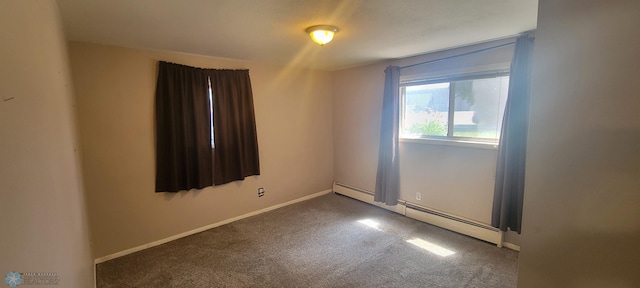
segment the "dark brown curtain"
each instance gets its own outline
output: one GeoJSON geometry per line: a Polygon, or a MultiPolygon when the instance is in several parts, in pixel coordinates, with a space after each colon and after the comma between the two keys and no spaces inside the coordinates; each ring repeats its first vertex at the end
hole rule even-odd
{"type": "Polygon", "coordinates": [[[395,66],[390,66],[385,69],[385,83],[383,97],[383,102],[378,163],[374,201],[384,203],[388,205],[395,205],[398,203],[399,189],[398,135],[399,123],[399,82],[400,68],[395,66]]]}
{"type": "Polygon", "coordinates": [[[159,61],[159,68],[156,91],[156,192],[173,192],[204,188],[208,186],[219,185],[243,179],[249,175],[260,175],[257,138],[251,85],[248,70],[226,70],[204,69],[159,61]],[[213,102],[214,148],[211,143],[211,126],[209,95],[209,82],[211,85],[213,102]]]}
{"type": "Polygon", "coordinates": [[[208,70],[213,95],[214,135],[215,142],[213,167],[214,179],[214,184],[219,185],[237,180],[241,180],[248,176],[260,174],[258,148],[251,83],[248,70],[213,70],[208,70]]]}
{"type": "Polygon", "coordinates": [[[208,77],[203,69],[165,62],[159,62],[159,68],[156,91],[156,192],[176,192],[182,190],[199,189],[213,185],[212,168],[211,160],[212,158],[208,88],[208,77]]]}
{"type": "Polygon", "coordinates": [[[517,39],[510,72],[510,79],[507,102],[505,109],[499,146],[492,216],[492,226],[504,231],[508,229],[521,233],[523,198],[524,194],[526,150],[529,114],[529,106],[531,90],[531,61],[534,42],[534,38],[525,34],[517,39]]]}

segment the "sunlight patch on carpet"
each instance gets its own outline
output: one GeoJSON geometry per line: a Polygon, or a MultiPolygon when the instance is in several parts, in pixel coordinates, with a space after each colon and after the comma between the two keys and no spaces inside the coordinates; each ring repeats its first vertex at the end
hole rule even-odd
{"type": "Polygon", "coordinates": [[[432,243],[428,241],[419,238],[415,238],[405,241],[418,247],[440,256],[445,257],[455,254],[455,252],[447,249],[438,245],[432,243]]]}
{"type": "Polygon", "coordinates": [[[365,225],[374,229],[378,230],[379,231],[383,231],[379,228],[380,224],[380,223],[376,221],[369,219],[358,220],[357,222],[365,225]]]}

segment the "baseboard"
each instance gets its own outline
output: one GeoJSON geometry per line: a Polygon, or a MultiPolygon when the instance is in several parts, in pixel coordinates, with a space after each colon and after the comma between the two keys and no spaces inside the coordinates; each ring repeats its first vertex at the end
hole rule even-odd
{"type": "Polygon", "coordinates": [[[96,264],[94,261],[93,268],[93,285],[94,283],[93,287],[96,288],[97,288],[97,277],[96,264]]]}
{"type": "Polygon", "coordinates": [[[520,246],[509,242],[503,242],[503,247],[513,250],[518,251],[520,251],[520,246]]]}
{"type": "Polygon", "coordinates": [[[430,208],[421,207],[411,203],[411,207],[407,207],[406,212],[407,210],[406,216],[410,218],[414,219],[469,236],[491,243],[495,244],[499,247],[503,247],[503,233],[497,229],[469,219],[463,219],[459,216],[453,216],[450,214],[430,208]]]}
{"type": "MultiPolygon", "coordinates": [[[[390,210],[410,218],[437,226],[482,240],[487,242],[496,244],[499,248],[503,246],[503,241],[504,233],[497,229],[473,220],[441,211],[428,207],[424,207],[408,201],[399,200],[399,205],[394,206],[390,206],[375,202],[372,192],[350,186],[340,183],[334,182],[333,188],[334,192],[353,198],[360,201],[390,210]]],[[[510,248],[515,250],[516,245],[512,244],[510,248]]]]}
{"type": "Polygon", "coordinates": [[[286,206],[321,196],[332,192],[332,189],[328,189],[320,192],[279,204],[265,208],[245,214],[208,225],[188,231],[162,239],[138,246],[125,250],[94,259],[94,264],[98,264],[133,253],[146,249],[160,245],[185,237],[211,229],[220,226],[246,218],[250,217],[286,206]]]}
{"type": "Polygon", "coordinates": [[[399,201],[398,205],[391,206],[386,204],[374,201],[374,196],[371,192],[339,183],[334,182],[333,189],[334,192],[369,204],[373,205],[395,212],[399,214],[405,215],[405,210],[404,201],[399,201]]]}

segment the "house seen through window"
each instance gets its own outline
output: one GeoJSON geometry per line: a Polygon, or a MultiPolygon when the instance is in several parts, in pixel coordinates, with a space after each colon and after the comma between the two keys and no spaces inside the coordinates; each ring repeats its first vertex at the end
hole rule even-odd
{"type": "Polygon", "coordinates": [[[400,128],[401,138],[416,138],[450,140],[466,140],[495,143],[499,140],[509,83],[509,77],[507,72],[495,73],[436,80],[413,81],[408,83],[401,83],[400,93],[401,97],[401,115],[400,128]]]}

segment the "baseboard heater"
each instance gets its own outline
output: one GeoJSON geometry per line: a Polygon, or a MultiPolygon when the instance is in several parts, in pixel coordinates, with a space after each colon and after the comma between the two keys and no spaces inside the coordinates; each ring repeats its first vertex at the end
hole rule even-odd
{"type": "Polygon", "coordinates": [[[335,182],[332,188],[334,192],[348,197],[392,211],[410,218],[414,219],[456,232],[495,244],[499,247],[502,247],[503,241],[503,232],[498,229],[479,222],[475,221],[434,209],[422,206],[399,199],[398,205],[392,206],[387,205],[374,201],[374,195],[372,192],[335,182]]]}

